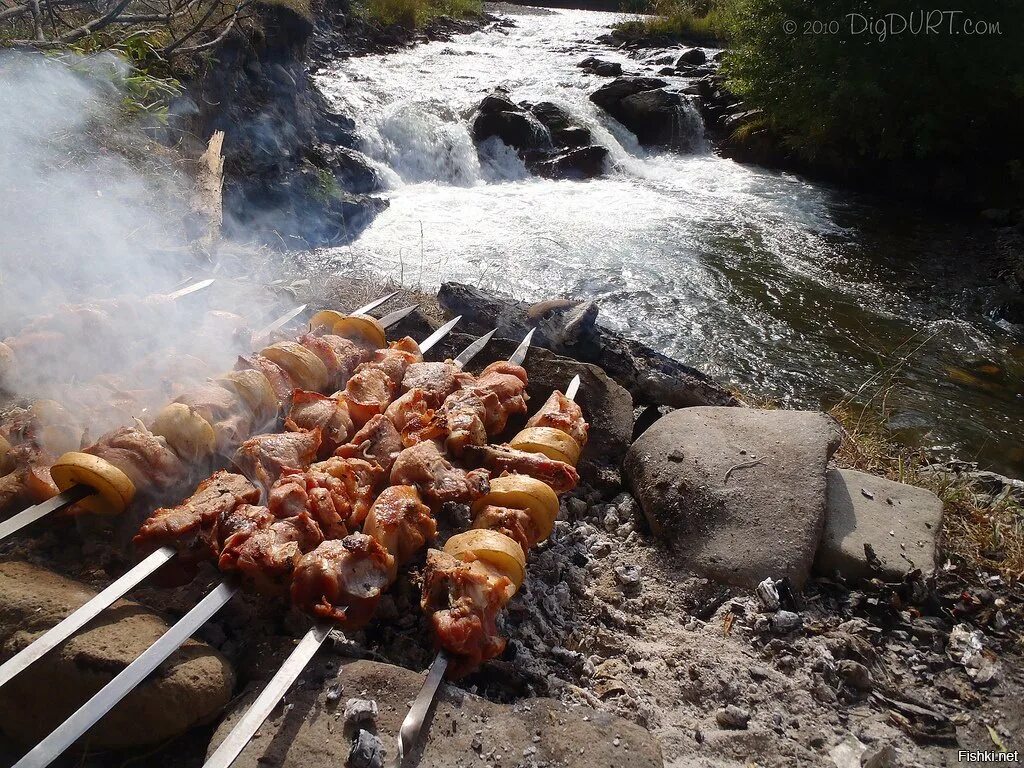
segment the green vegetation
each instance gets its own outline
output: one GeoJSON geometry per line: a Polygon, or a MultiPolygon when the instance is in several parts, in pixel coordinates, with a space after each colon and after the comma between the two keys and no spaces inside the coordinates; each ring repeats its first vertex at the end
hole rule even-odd
{"type": "Polygon", "coordinates": [[[733,9],[728,2],[693,0],[625,0],[622,10],[648,14],[647,18],[623,22],[616,26],[619,33],[624,39],[661,38],[683,41],[694,45],[721,46],[726,44],[731,30],[733,9]]]}
{"type": "Polygon", "coordinates": [[[432,20],[439,17],[464,18],[476,16],[482,14],[482,0],[365,0],[360,9],[363,17],[372,22],[385,26],[395,25],[409,29],[421,28],[432,20]]]}
{"type": "Polygon", "coordinates": [[[1019,141],[1020,119],[1024,111],[1024,67],[1020,67],[1024,3],[992,4],[974,0],[959,4],[956,16],[933,17],[930,32],[922,28],[921,9],[893,0],[654,0],[652,18],[629,23],[616,34],[631,37],[670,37],[695,44],[705,33],[727,41],[729,52],[722,66],[730,89],[764,114],[764,122],[797,157],[838,170],[929,164],[1000,166],[994,182],[1005,183],[1010,176],[1019,184],[1024,176],[1024,149],[1019,141]]]}

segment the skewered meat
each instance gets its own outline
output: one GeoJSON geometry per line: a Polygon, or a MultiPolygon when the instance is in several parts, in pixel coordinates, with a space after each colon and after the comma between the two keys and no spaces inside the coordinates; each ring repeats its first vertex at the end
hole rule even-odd
{"type": "Polygon", "coordinates": [[[473,383],[474,377],[451,362],[422,362],[409,365],[402,382],[403,389],[408,390],[418,389],[422,391],[433,408],[439,407],[447,396],[466,385],[473,383]]]}
{"type": "Polygon", "coordinates": [[[523,367],[504,361],[498,361],[488,366],[474,384],[464,387],[447,398],[435,417],[440,420],[448,434],[446,446],[451,455],[461,456],[467,446],[484,445],[488,437],[502,433],[510,416],[526,412],[528,397],[526,393],[527,375],[523,367]]]}
{"type": "Polygon", "coordinates": [[[174,402],[186,405],[197,413],[212,426],[216,439],[216,448],[221,454],[226,454],[235,449],[246,436],[252,434],[255,423],[255,416],[245,401],[236,392],[216,383],[206,383],[190,390],[176,398],[174,402]]]}
{"type": "Polygon", "coordinates": [[[306,431],[319,429],[322,437],[320,449],[321,455],[329,454],[349,440],[355,430],[344,399],[336,397],[328,397],[318,393],[297,389],[292,396],[292,406],[284,426],[289,431],[306,431]]]}
{"type": "Polygon", "coordinates": [[[427,441],[406,449],[399,454],[391,471],[390,480],[393,485],[415,485],[434,509],[447,502],[470,504],[488,491],[488,474],[486,470],[465,471],[452,465],[434,441],[427,441]]]}
{"type": "MultiPolygon", "coordinates": [[[[416,488],[402,485],[394,485],[384,490],[373,504],[367,517],[364,528],[365,533],[375,539],[394,559],[394,567],[405,564],[429,541],[435,539],[437,532],[436,523],[429,507],[422,503],[416,488]]],[[[391,572],[392,581],[397,573],[391,572]]]]}
{"type": "Polygon", "coordinates": [[[244,533],[236,530],[221,550],[218,565],[222,571],[235,572],[259,591],[272,594],[287,589],[292,572],[302,555],[316,548],[324,539],[322,532],[314,520],[304,513],[289,518],[275,519],[267,525],[265,516],[242,506],[235,512],[241,512],[246,522],[255,521],[254,530],[243,528],[244,533]]]}
{"type": "Polygon", "coordinates": [[[263,373],[270,383],[279,402],[287,403],[293,391],[296,387],[292,380],[284,369],[276,363],[258,353],[246,356],[239,356],[235,366],[235,370],[253,369],[263,373]]]}
{"type": "Polygon", "coordinates": [[[229,515],[241,504],[253,505],[259,501],[259,490],[242,476],[224,471],[218,471],[199,485],[192,496],[175,507],[157,509],[143,524],[132,541],[142,553],[152,551],[162,546],[174,546],[179,553],[174,562],[172,579],[168,568],[161,569],[161,580],[164,585],[187,583],[195,574],[199,561],[216,559],[219,553],[218,524],[222,516],[229,515]]]}
{"type": "Polygon", "coordinates": [[[496,475],[508,472],[528,475],[546,483],[558,494],[572,490],[578,482],[578,473],[574,467],[563,462],[550,459],[542,454],[520,451],[505,445],[486,445],[484,446],[471,446],[466,449],[467,460],[484,467],[496,475]]]}
{"type": "Polygon", "coordinates": [[[312,465],[305,472],[288,469],[270,491],[269,506],[276,517],[287,517],[307,512],[316,520],[328,538],[339,538],[362,524],[386,475],[377,465],[358,459],[332,458],[312,465]]]}
{"type": "Polygon", "coordinates": [[[441,551],[430,549],[427,554],[426,566],[423,574],[422,609],[428,614],[436,642],[451,656],[450,673],[456,677],[474,669],[485,660],[496,657],[503,652],[507,642],[497,632],[497,614],[515,591],[512,581],[492,566],[480,560],[468,561],[457,559],[441,551]]]}
{"type": "Polygon", "coordinates": [[[580,405],[569,399],[562,392],[555,390],[536,414],[527,421],[527,427],[547,427],[559,430],[571,436],[581,448],[585,447],[588,438],[589,426],[584,419],[580,405]]]}
{"type": "Polygon", "coordinates": [[[314,461],[321,443],[321,437],[318,429],[307,432],[289,432],[278,434],[257,435],[243,442],[233,457],[233,463],[242,473],[266,493],[286,468],[301,469],[308,466],[314,461]]]}
{"type": "Polygon", "coordinates": [[[411,446],[423,441],[444,437],[446,433],[444,426],[435,416],[436,410],[432,408],[425,392],[420,389],[411,389],[390,404],[385,413],[386,418],[393,423],[400,433],[404,445],[411,446]]]}
{"type": "Polygon", "coordinates": [[[343,337],[331,334],[322,335],[312,334],[304,334],[298,338],[298,342],[309,349],[321,359],[328,371],[331,390],[343,387],[358,366],[369,359],[370,355],[369,351],[362,349],[353,342],[343,337]]]}
{"type": "Polygon", "coordinates": [[[371,361],[360,365],[347,383],[345,391],[345,398],[348,403],[350,413],[356,425],[361,427],[375,415],[383,414],[397,394],[409,365],[422,361],[422,355],[419,351],[418,345],[412,338],[406,337],[391,344],[388,348],[376,350],[371,361]]]}
{"type": "Polygon", "coordinates": [[[0,435],[4,436],[11,444],[29,443],[51,454],[56,455],[80,448],[84,437],[84,429],[62,404],[52,399],[41,399],[33,401],[27,408],[13,408],[6,414],[0,428],[0,435]]]}
{"type": "Polygon", "coordinates": [[[20,502],[24,488],[23,484],[24,480],[25,470],[21,469],[16,469],[0,477],[0,510],[6,509],[10,506],[14,506],[20,502]]]}
{"type": "Polygon", "coordinates": [[[353,437],[350,443],[342,446],[336,450],[335,455],[346,458],[360,458],[377,464],[386,473],[390,472],[396,458],[404,447],[401,438],[393,424],[384,415],[378,414],[369,420],[353,437]]]}
{"type": "Polygon", "coordinates": [[[349,629],[358,629],[369,621],[382,595],[389,585],[395,559],[373,538],[365,534],[355,533],[340,540],[325,541],[314,550],[304,555],[296,565],[292,580],[291,591],[292,602],[299,608],[316,616],[330,619],[349,629]]]}
{"type": "Polygon", "coordinates": [[[493,530],[503,534],[517,542],[526,553],[543,538],[528,510],[488,505],[474,518],[473,528],[493,530]]]}
{"type": "Polygon", "coordinates": [[[164,439],[153,434],[141,426],[133,428],[123,427],[103,436],[93,445],[85,449],[85,453],[98,456],[123,472],[131,481],[138,492],[169,489],[187,477],[188,469],[170,448],[164,439]]]}

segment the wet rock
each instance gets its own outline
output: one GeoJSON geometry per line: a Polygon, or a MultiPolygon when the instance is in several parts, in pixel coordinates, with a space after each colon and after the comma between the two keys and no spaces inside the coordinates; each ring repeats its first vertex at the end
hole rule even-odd
{"type": "Polygon", "coordinates": [[[551,159],[542,161],[536,164],[533,169],[538,175],[554,179],[568,179],[579,180],[595,178],[601,176],[604,172],[608,150],[601,146],[585,146],[569,150],[551,159]]]}
{"type": "Polygon", "coordinates": [[[463,316],[462,326],[481,333],[498,326],[500,337],[521,339],[533,326],[537,328],[533,343],[600,367],[628,389],[637,404],[679,407],[702,405],[738,405],[739,401],[727,390],[705,374],[594,322],[583,323],[573,334],[566,334],[567,319],[571,319],[575,308],[571,302],[531,306],[501,294],[483,291],[465,284],[451,282],[442,284],[437,299],[448,312],[463,316]]]}
{"type": "Polygon", "coordinates": [[[928,490],[895,482],[857,471],[833,469],[827,473],[827,500],[825,529],[814,566],[819,574],[831,576],[837,572],[847,579],[854,580],[878,577],[891,581],[899,580],[907,571],[917,568],[927,572],[935,568],[937,542],[942,523],[943,507],[941,500],[928,490]],[[869,558],[865,546],[874,556],[869,558]]]}
{"type": "MultiPolygon", "coordinates": [[[[554,389],[564,390],[574,375],[581,375],[581,387],[577,399],[590,422],[589,438],[578,466],[581,476],[593,484],[604,487],[617,485],[619,481],[619,467],[630,444],[633,425],[633,406],[630,394],[596,366],[557,356],[545,349],[531,348],[525,364],[529,378],[528,393],[530,397],[529,408],[530,415],[544,402],[554,389]]],[[[507,358],[519,343],[514,339],[494,338],[469,367],[475,373],[491,361],[507,358]]],[[[471,341],[472,337],[461,334],[451,334],[439,345],[438,356],[454,356],[471,341]]],[[[512,436],[526,421],[521,417],[511,422],[505,434],[512,436]]]]}
{"type": "Polygon", "coordinates": [[[653,532],[671,545],[685,566],[716,580],[753,588],[764,579],[788,577],[795,588],[801,588],[808,576],[824,527],[827,460],[839,445],[839,429],[829,416],[816,412],[702,407],[682,409],[660,419],[630,447],[624,467],[629,484],[640,503],[653,532]]]}
{"type": "Polygon", "coordinates": [[[743,730],[747,729],[750,718],[750,714],[748,710],[731,704],[723,708],[718,709],[715,714],[716,721],[720,728],[735,730],[743,730]]]}
{"type": "Polygon", "coordinates": [[[657,78],[645,77],[620,77],[602,86],[590,96],[590,100],[606,111],[614,115],[613,111],[621,101],[629,96],[646,91],[662,88],[667,85],[666,81],[657,78]]]}
{"type": "Polygon", "coordinates": [[[585,71],[599,76],[614,77],[621,75],[623,70],[621,63],[602,60],[596,57],[588,57],[576,65],[585,71]]]}
{"type": "Polygon", "coordinates": [[[629,78],[623,77],[603,86],[590,96],[591,100],[634,133],[641,144],[649,146],[665,146],[680,149],[691,149],[697,124],[689,116],[692,109],[688,109],[684,98],[681,94],[663,89],[665,81],[654,78],[629,78]]]}
{"type": "MultiPolygon", "coordinates": [[[[491,702],[446,685],[443,689],[424,745],[414,752],[408,763],[436,768],[454,768],[487,764],[480,757],[491,754],[493,765],[505,765],[493,756],[499,753],[510,758],[509,765],[516,764],[515,757],[532,748],[529,764],[584,768],[597,765],[620,765],[627,756],[630,768],[662,768],[661,746],[649,732],[628,721],[584,707],[570,707],[550,699],[529,699],[512,706],[491,702]]],[[[271,765],[281,768],[332,768],[344,762],[352,748],[350,741],[338,737],[333,717],[326,714],[323,685],[294,688],[289,694],[290,709],[274,712],[234,763],[235,768],[260,768],[271,765]]],[[[424,676],[403,668],[370,661],[346,661],[338,674],[346,690],[362,690],[381,704],[376,731],[390,759],[395,737],[411,701],[420,689],[424,676]]],[[[241,697],[213,737],[208,754],[213,752],[264,684],[258,681],[241,697]]],[[[309,679],[326,676],[322,669],[325,660],[316,658],[309,679]]]]}
{"type": "Polygon", "coordinates": [[[510,147],[520,150],[543,150],[551,147],[551,138],[544,126],[531,114],[518,109],[514,110],[480,112],[473,121],[473,136],[475,141],[480,142],[492,137],[496,137],[510,147]]]}
{"type": "MultiPolygon", "coordinates": [[[[0,726],[9,737],[24,744],[37,743],[168,630],[168,625],[149,610],[129,601],[119,601],[62,646],[43,657],[0,689],[0,726]]],[[[215,717],[230,700],[235,674],[222,656],[205,644],[191,639],[87,733],[90,749],[134,747],[162,742],[215,717]]],[[[10,657],[95,595],[90,588],[23,561],[0,563],[0,655],[10,657]]]]}
{"type": "Polygon", "coordinates": [[[575,123],[567,111],[551,102],[540,102],[529,107],[531,112],[548,130],[554,142],[560,147],[566,148],[585,147],[591,143],[591,134],[589,130],[575,123]]]}
{"type": "Polygon", "coordinates": [[[701,48],[692,48],[683,52],[677,59],[675,63],[677,67],[685,64],[690,65],[701,65],[706,63],[707,59],[706,53],[701,48]]]}

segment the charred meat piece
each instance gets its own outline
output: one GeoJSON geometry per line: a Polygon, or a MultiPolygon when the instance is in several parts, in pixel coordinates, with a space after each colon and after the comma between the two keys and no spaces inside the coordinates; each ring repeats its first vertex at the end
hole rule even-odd
{"type": "Polygon", "coordinates": [[[199,563],[204,560],[215,561],[219,555],[220,545],[218,526],[222,517],[229,516],[241,505],[255,504],[259,499],[259,491],[243,476],[219,470],[200,484],[194,494],[176,507],[158,509],[144,523],[132,541],[141,552],[149,552],[166,545],[176,547],[178,554],[170,568],[166,566],[160,570],[160,581],[165,587],[187,583],[195,574],[199,563]]]}
{"type": "Polygon", "coordinates": [[[557,429],[570,435],[579,445],[581,449],[586,445],[588,437],[589,427],[583,416],[580,406],[558,391],[554,391],[536,414],[528,420],[527,427],[547,427],[557,429]]]}
{"type": "Polygon", "coordinates": [[[394,558],[372,537],[357,532],[339,540],[325,541],[314,550],[304,555],[295,568],[291,586],[291,596],[293,604],[312,615],[333,620],[348,629],[359,629],[368,623],[381,597],[390,584],[390,576],[394,568],[394,558]]]}
{"type": "Polygon", "coordinates": [[[374,415],[383,414],[397,394],[409,365],[423,361],[417,343],[408,336],[391,344],[387,349],[377,350],[373,355],[373,359],[360,365],[346,385],[345,394],[353,420],[358,427],[368,422],[374,415]]]}
{"type": "Polygon", "coordinates": [[[296,389],[292,396],[292,406],[284,425],[287,430],[295,432],[320,429],[322,440],[320,448],[321,455],[329,454],[349,440],[355,430],[346,402],[342,398],[324,396],[318,393],[296,389]]]}
{"type": "Polygon", "coordinates": [[[558,495],[572,490],[578,482],[578,474],[575,468],[568,464],[551,459],[539,453],[533,453],[517,450],[506,445],[469,446],[466,451],[467,460],[487,469],[494,475],[509,473],[525,474],[547,483],[558,495]]]}
{"type": "Polygon", "coordinates": [[[485,444],[488,437],[496,435],[504,430],[511,416],[527,412],[527,398],[526,392],[527,378],[525,370],[520,366],[503,361],[490,364],[474,383],[459,390],[447,398],[434,417],[440,421],[448,435],[446,446],[451,455],[460,456],[468,446],[485,444]]]}
{"type": "Polygon", "coordinates": [[[270,491],[269,506],[276,517],[289,517],[306,512],[317,521],[327,538],[340,538],[362,524],[386,475],[377,465],[358,459],[333,458],[313,464],[304,472],[287,470],[270,491]]]}
{"type": "Polygon", "coordinates": [[[537,544],[541,537],[532,517],[524,510],[488,505],[475,516],[473,528],[483,528],[496,531],[505,535],[517,542],[526,553],[537,544]]]}
{"type": "Polygon", "coordinates": [[[488,407],[485,420],[488,435],[493,436],[503,431],[510,416],[526,412],[528,397],[526,393],[528,378],[524,368],[507,361],[498,361],[487,366],[477,379],[474,388],[496,398],[497,406],[492,405],[490,399],[484,399],[488,407]]]}
{"type": "Polygon", "coordinates": [[[359,458],[376,464],[386,473],[390,472],[396,458],[403,449],[402,439],[394,425],[383,415],[378,414],[370,419],[353,437],[351,442],[338,448],[334,455],[345,458],[359,458]]]}
{"type": "Polygon", "coordinates": [[[507,641],[498,634],[497,615],[515,591],[511,580],[483,562],[459,560],[441,551],[430,549],[427,554],[426,566],[423,574],[422,609],[429,617],[436,645],[451,655],[450,676],[458,677],[473,671],[484,661],[503,653],[507,641]]]}
{"type": "MultiPolygon", "coordinates": [[[[394,559],[395,568],[410,561],[419,550],[436,537],[437,531],[436,523],[429,507],[422,503],[415,487],[395,485],[384,490],[373,504],[365,521],[364,532],[383,546],[394,559]]],[[[396,577],[396,573],[391,573],[391,581],[396,577]]]]}
{"type": "Polygon", "coordinates": [[[216,528],[221,516],[232,511],[241,504],[256,504],[259,499],[259,490],[243,476],[225,471],[218,471],[199,485],[193,495],[177,506],[157,509],[142,525],[132,542],[143,552],[153,551],[161,546],[170,545],[176,547],[181,555],[199,558],[215,558],[219,550],[216,528]]]}
{"type": "Polygon", "coordinates": [[[437,408],[442,404],[445,398],[462,387],[473,383],[475,377],[450,362],[422,362],[409,365],[402,382],[402,389],[407,390],[420,390],[431,406],[437,408]]]}
{"type": "Polygon", "coordinates": [[[102,436],[93,446],[86,448],[85,452],[102,458],[122,471],[129,477],[138,493],[168,489],[187,478],[188,469],[171,449],[163,438],[157,436],[142,428],[124,427],[102,436]]]}
{"type": "Polygon", "coordinates": [[[253,354],[246,356],[239,356],[235,366],[235,370],[253,369],[263,373],[270,383],[280,403],[287,404],[293,391],[296,387],[287,373],[283,368],[267,358],[258,354],[253,354]]]}
{"type": "Polygon", "coordinates": [[[370,353],[362,349],[353,342],[343,337],[331,334],[320,335],[309,333],[299,337],[298,342],[312,351],[321,359],[328,371],[332,389],[343,388],[358,366],[370,358],[370,353]]]}
{"type": "Polygon", "coordinates": [[[249,516],[256,523],[246,536],[236,532],[225,545],[220,554],[218,565],[222,571],[238,573],[243,580],[261,593],[277,594],[287,590],[292,573],[302,555],[316,548],[325,539],[317,523],[306,514],[280,519],[271,517],[272,521],[267,526],[264,515],[249,516]]]}
{"type": "Polygon", "coordinates": [[[423,441],[444,437],[447,433],[440,419],[435,418],[435,411],[423,390],[413,388],[391,403],[384,415],[401,434],[402,441],[405,446],[411,446],[423,441]]]}
{"type": "Polygon", "coordinates": [[[467,472],[451,464],[434,441],[426,441],[406,449],[399,454],[391,471],[390,480],[393,485],[409,485],[417,487],[427,502],[436,509],[446,502],[470,504],[489,490],[487,470],[477,470],[467,472]]]}
{"type": "Polygon", "coordinates": [[[306,432],[292,432],[258,435],[243,442],[234,455],[233,462],[240,471],[266,493],[286,468],[302,470],[310,465],[315,459],[321,443],[321,437],[318,429],[306,432]]]}

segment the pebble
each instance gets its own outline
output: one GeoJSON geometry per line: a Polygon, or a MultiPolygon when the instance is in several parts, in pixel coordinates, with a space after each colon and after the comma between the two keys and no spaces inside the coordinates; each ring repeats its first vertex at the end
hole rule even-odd
{"type": "Polygon", "coordinates": [[[358,726],[366,722],[371,722],[378,716],[378,706],[375,700],[356,698],[350,698],[346,703],[343,714],[345,725],[348,727],[358,726]]]}
{"type": "Polygon", "coordinates": [[[780,610],[772,618],[772,626],[775,632],[782,634],[786,634],[794,631],[798,629],[802,626],[802,619],[799,614],[790,611],[780,610]]]}
{"type": "Polygon", "coordinates": [[[364,729],[360,729],[352,745],[346,764],[347,768],[382,768],[384,763],[384,751],[383,744],[379,737],[364,729]]]}
{"type": "Polygon", "coordinates": [[[615,567],[614,571],[616,580],[622,588],[624,593],[629,594],[635,594],[639,592],[641,588],[641,572],[639,567],[634,565],[623,565],[615,567]]]}
{"type": "Polygon", "coordinates": [[[845,659],[838,662],[837,670],[839,675],[847,684],[856,689],[862,691],[870,691],[873,686],[873,682],[871,674],[869,670],[865,665],[850,659],[845,659]]]}
{"type": "Polygon", "coordinates": [[[725,707],[718,709],[715,714],[716,721],[720,728],[732,730],[746,730],[750,719],[750,714],[748,710],[734,705],[729,705],[725,707]]]}

